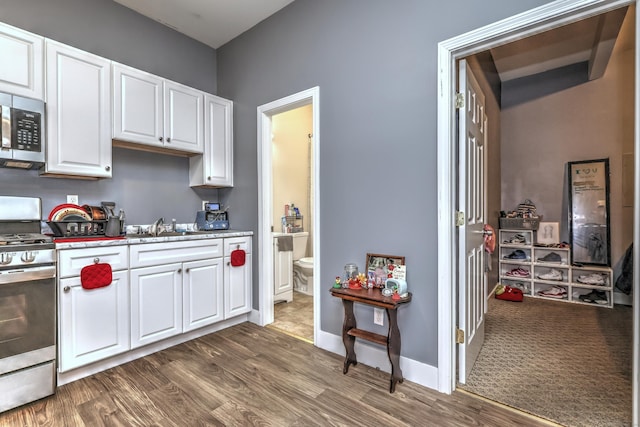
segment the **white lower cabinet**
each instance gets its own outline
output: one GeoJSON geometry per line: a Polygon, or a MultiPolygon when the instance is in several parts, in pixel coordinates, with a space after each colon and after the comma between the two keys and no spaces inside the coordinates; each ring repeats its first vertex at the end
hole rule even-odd
{"type": "Polygon", "coordinates": [[[60,372],[65,372],[129,350],[130,346],[128,261],[127,246],[115,246],[107,248],[58,250],[59,302],[59,338],[58,347],[59,351],[58,368],[60,372]],[[113,280],[108,286],[94,289],[83,289],[80,277],[81,268],[97,262],[112,264],[113,280]]]}
{"type": "Polygon", "coordinates": [[[183,326],[185,332],[192,330],[223,320],[223,261],[221,257],[215,259],[190,262],[184,264],[183,287],[183,326]]]}
{"type": "Polygon", "coordinates": [[[225,256],[224,261],[225,268],[224,275],[224,313],[225,319],[249,312],[252,307],[252,276],[251,237],[238,237],[224,239],[224,252],[225,256]],[[231,253],[235,250],[243,250],[246,254],[245,263],[241,266],[233,266],[231,262],[231,253]]]}
{"type": "Polygon", "coordinates": [[[182,281],[181,264],[170,264],[136,269],[132,269],[130,274],[131,284],[131,347],[136,348],[163,339],[173,336],[182,332],[182,281]]]}
{"type": "Polygon", "coordinates": [[[135,348],[214,323],[222,319],[223,313],[222,280],[222,239],[203,240],[133,245],[130,251],[130,260],[132,268],[130,272],[131,288],[131,347],[135,348]]]}

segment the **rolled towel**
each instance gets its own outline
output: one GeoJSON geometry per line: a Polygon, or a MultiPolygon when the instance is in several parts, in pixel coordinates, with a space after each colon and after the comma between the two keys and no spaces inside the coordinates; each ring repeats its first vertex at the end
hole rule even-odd
{"type": "Polygon", "coordinates": [[[291,236],[278,236],[277,239],[278,246],[278,250],[282,252],[285,251],[293,251],[293,237],[291,236]]]}

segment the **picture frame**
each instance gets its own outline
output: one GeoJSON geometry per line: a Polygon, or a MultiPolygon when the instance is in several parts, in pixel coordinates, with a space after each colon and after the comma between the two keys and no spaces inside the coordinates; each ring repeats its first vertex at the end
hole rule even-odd
{"type": "Polygon", "coordinates": [[[556,244],[560,243],[560,237],[559,233],[560,229],[560,225],[559,222],[540,222],[539,227],[537,231],[537,235],[536,239],[537,243],[542,244],[556,244]]]}
{"type": "Polygon", "coordinates": [[[365,268],[366,268],[367,280],[371,287],[380,288],[384,288],[386,279],[392,277],[394,269],[403,274],[406,273],[405,268],[405,257],[403,256],[390,255],[367,253],[365,268]]]}
{"type": "Polygon", "coordinates": [[[610,214],[609,205],[610,201],[609,178],[609,158],[603,159],[568,162],[569,206],[569,241],[571,248],[571,258],[573,263],[593,265],[611,266],[610,231],[610,214]]]}

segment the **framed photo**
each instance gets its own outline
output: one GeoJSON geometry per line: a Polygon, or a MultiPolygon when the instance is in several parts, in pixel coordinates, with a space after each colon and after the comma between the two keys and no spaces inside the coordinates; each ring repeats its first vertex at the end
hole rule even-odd
{"type": "Polygon", "coordinates": [[[537,243],[544,244],[555,244],[560,243],[559,230],[559,222],[541,222],[537,231],[537,243]]]}
{"type": "Polygon", "coordinates": [[[401,256],[377,254],[372,254],[368,253],[366,260],[366,268],[368,284],[372,287],[380,288],[384,287],[387,278],[401,278],[405,279],[406,272],[405,257],[401,256]]]}

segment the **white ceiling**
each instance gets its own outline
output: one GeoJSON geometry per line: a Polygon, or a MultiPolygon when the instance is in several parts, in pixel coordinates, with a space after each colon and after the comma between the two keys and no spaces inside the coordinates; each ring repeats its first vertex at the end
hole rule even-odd
{"type": "MultiPolygon", "coordinates": [[[[622,23],[627,11],[627,7],[597,16],[491,49],[491,54],[500,77],[503,82],[563,67],[572,64],[589,61],[589,79],[599,78],[604,71],[614,45],[619,42],[634,47],[632,24],[630,31],[621,31],[622,23]]],[[[216,49],[249,29],[295,0],[113,0],[194,39],[198,40],[216,49]]],[[[635,17],[635,8],[632,9],[631,17],[635,17]]]]}
{"type": "Polygon", "coordinates": [[[113,0],[122,5],[163,24],[216,49],[254,26],[295,0],[113,0]]]}

